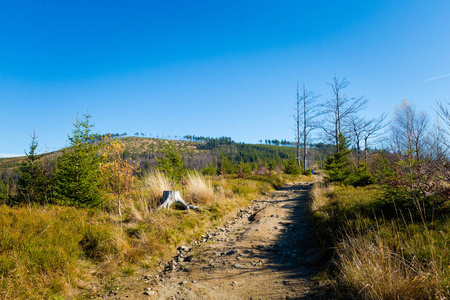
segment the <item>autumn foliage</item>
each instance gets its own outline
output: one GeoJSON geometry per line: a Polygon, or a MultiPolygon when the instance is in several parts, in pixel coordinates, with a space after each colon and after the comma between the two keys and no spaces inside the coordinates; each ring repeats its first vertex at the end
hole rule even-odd
{"type": "Polygon", "coordinates": [[[102,153],[102,162],[99,167],[100,172],[102,176],[102,182],[103,186],[107,191],[116,196],[118,206],[119,214],[121,214],[121,199],[131,192],[136,185],[137,181],[134,175],[138,169],[138,164],[124,160],[123,155],[125,149],[122,143],[117,140],[113,140],[106,143],[102,153]]]}

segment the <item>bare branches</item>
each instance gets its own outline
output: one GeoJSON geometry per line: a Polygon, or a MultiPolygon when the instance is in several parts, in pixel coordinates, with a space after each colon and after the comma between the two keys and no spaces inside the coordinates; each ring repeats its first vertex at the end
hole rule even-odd
{"type": "Polygon", "coordinates": [[[297,158],[298,165],[300,166],[300,142],[303,137],[303,170],[306,171],[307,167],[307,144],[309,135],[313,130],[317,128],[317,124],[313,121],[319,114],[317,101],[319,97],[312,92],[306,89],[304,82],[300,91],[299,88],[299,83],[297,83],[297,106],[295,119],[296,123],[296,136],[297,158]]]}
{"type": "Polygon", "coordinates": [[[369,140],[372,139],[377,138],[384,134],[385,132],[381,131],[386,127],[387,127],[388,123],[384,123],[387,115],[384,112],[379,118],[375,118],[364,122],[363,127],[364,152],[364,155],[365,163],[367,163],[367,156],[369,145],[369,140]]]}
{"type": "Polygon", "coordinates": [[[360,162],[361,146],[361,142],[363,137],[366,122],[362,119],[356,116],[350,116],[348,124],[349,129],[351,133],[351,139],[355,146],[356,146],[356,151],[357,161],[358,165],[360,162]]]}
{"type": "Polygon", "coordinates": [[[332,83],[326,83],[332,88],[332,98],[323,105],[324,109],[323,113],[327,116],[325,123],[322,127],[329,138],[335,141],[336,150],[338,147],[339,139],[339,135],[344,133],[343,126],[345,125],[345,121],[353,115],[366,108],[367,104],[367,99],[363,97],[355,98],[347,98],[343,91],[350,83],[344,78],[340,81],[335,75],[332,83]]]}
{"type": "Polygon", "coordinates": [[[429,125],[429,117],[423,112],[417,112],[414,106],[404,100],[402,105],[396,107],[394,114],[393,121],[391,124],[391,130],[392,132],[391,137],[394,149],[399,153],[405,152],[411,154],[417,159],[421,159],[424,151],[426,146],[428,125],[429,125]]]}
{"type": "Polygon", "coordinates": [[[446,101],[446,103],[445,104],[440,101],[437,102],[438,108],[436,111],[441,120],[445,122],[446,125],[450,127],[450,112],[448,108],[449,105],[450,107],[450,102],[446,101]]]}

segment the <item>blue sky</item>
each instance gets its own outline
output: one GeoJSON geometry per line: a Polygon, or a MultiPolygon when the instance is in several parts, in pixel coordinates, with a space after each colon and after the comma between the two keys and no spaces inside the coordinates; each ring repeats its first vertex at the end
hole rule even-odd
{"type": "Polygon", "coordinates": [[[256,142],[262,138],[294,140],[293,121],[296,82],[304,82],[307,88],[321,95],[322,102],[330,98],[330,89],[325,82],[331,82],[334,75],[340,78],[346,77],[351,83],[346,90],[346,95],[357,97],[363,95],[369,100],[369,109],[362,114],[372,117],[391,112],[405,97],[433,117],[435,100],[450,100],[450,77],[438,77],[450,74],[450,2],[446,1],[218,1],[19,1],[0,1],[0,154],[22,154],[28,147],[31,133],[35,127],[41,152],[57,150],[65,146],[77,114],[89,110],[97,132],[142,133],[153,136],[180,136],[188,134],[208,136],[231,136],[235,141],[256,142]]]}

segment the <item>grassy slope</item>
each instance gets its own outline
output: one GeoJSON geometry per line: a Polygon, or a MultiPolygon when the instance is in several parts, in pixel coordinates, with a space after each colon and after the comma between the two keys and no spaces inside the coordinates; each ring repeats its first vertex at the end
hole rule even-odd
{"type": "Polygon", "coordinates": [[[339,186],[329,186],[327,187],[315,187],[312,192],[312,216],[324,250],[324,254],[333,257],[337,265],[337,286],[343,298],[350,296],[365,299],[431,299],[450,296],[450,248],[450,219],[446,214],[432,218],[414,218],[413,208],[409,211],[396,209],[395,204],[390,207],[382,199],[380,189],[374,186],[358,188],[339,186]]]}

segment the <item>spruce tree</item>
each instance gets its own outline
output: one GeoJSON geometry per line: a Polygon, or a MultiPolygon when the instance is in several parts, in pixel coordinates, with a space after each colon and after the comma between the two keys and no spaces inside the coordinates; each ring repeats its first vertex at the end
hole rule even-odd
{"type": "Polygon", "coordinates": [[[292,158],[289,158],[285,163],[285,173],[288,174],[297,175],[301,174],[301,163],[300,166],[299,166],[296,160],[292,158]]]}
{"type": "Polygon", "coordinates": [[[37,203],[44,204],[47,202],[46,191],[47,193],[44,171],[39,161],[39,155],[37,155],[36,151],[38,144],[36,135],[34,129],[30,146],[29,152],[26,152],[27,159],[23,161],[19,170],[18,188],[17,203],[37,203]]]}
{"type": "Polygon", "coordinates": [[[100,189],[99,186],[100,172],[99,170],[100,158],[98,154],[99,147],[96,143],[95,135],[92,134],[92,124],[90,124],[91,115],[82,115],[86,118],[82,122],[77,117],[72,134],[69,138],[70,143],[70,147],[65,149],[63,154],[58,160],[55,175],[55,198],[59,204],[83,207],[92,207],[98,205],[101,201],[100,189]]]}
{"type": "Polygon", "coordinates": [[[222,151],[219,157],[218,165],[217,169],[218,175],[226,176],[228,174],[233,173],[233,167],[227,155],[222,151]]]}
{"type": "Polygon", "coordinates": [[[325,164],[325,169],[328,175],[328,180],[333,181],[339,182],[343,182],[350,174],[350,162],[349,155],[352,150],[348,150],[349,144],[347,140],[341,132],[339,135],[335,153],[328,158],[325,164]]]}
{"type": "Polygon", "coordinates": [[[182,179],[187,172],[187,168],[185,165],[183,157],[179,149],[173,143],[169,142],[170,143],[161,145],[162,149],[161,152],[162,156],[156,159],[158,163],[157,169],[164,173],[173,180],[178,181],[182,179]]]}

